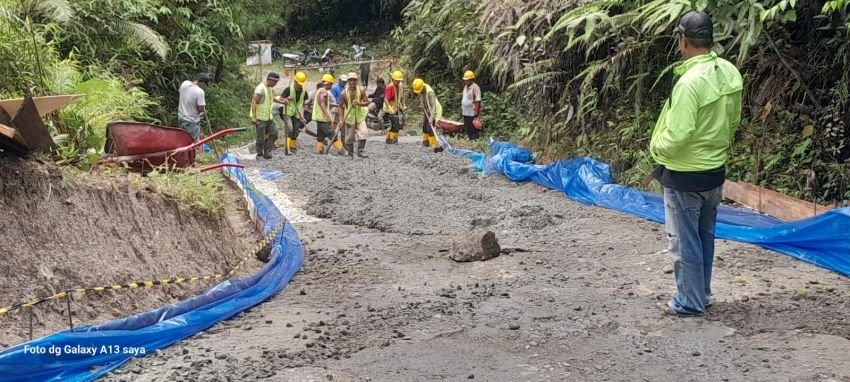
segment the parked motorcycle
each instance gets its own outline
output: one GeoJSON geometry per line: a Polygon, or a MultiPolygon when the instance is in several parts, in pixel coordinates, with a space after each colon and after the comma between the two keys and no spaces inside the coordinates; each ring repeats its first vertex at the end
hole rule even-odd
{"type": "Polygon", "coordinates": [[[291,53],[280,53],[285,66],[301,66],[318,65],[322,63],[323,57],[315,48],[308,48],[301,52],[291,53]]]}

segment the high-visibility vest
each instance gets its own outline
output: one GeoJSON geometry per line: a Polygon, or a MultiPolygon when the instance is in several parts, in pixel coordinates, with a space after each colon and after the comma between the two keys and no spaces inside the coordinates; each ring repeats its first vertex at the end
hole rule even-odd
{"type": "Polygon", "coordinates": [[[422,92],[423,107],[426,109],[426,113],[429,113],[429,117],[433,118],[435,122],[442,117],[442,107],[439,101],[436,97],[436,92],[430,87],[432,86],[425,84],[425,91],[422,92]],[[430,96],[433,95],[436,105],[430,105],[430,96]]]}
{"type": "Polygon", "coordinates": [[[286,106],[286,110],[285,111],[286,115],[295,117],[300,115],[298,111],[302,109],[304,105],[306,97],[306,89],[302,88],[300,100],[296,98],[296,91],[294,83],[289,89],[289,93],[291,100],[286,106]]]}
{"type": "MultiPolygon", "coordinates": [[[[256,112],[257,120],[264,121],[271,121],[273,118],[272,107],[273,109],[273,100],[274,94],[271,88],[263,83],[264,90],[264,94],[262,103],[257,105],[257,110],[256,112]]],[[[252,112],[249,108],[249,117],[252,117],[252,112]]]]}
{"type": "Polygon", "coordinates": [[[332,94],[324,88],[322,88],[316,91],[312,112],[312,119],[321,122],[330,122],[322,111],[321,106],[319,102],[321,94],[325,94],[325,108],[329,114],[331,111],[331,100],[332,94]]]}
{"type": "Polygon", "coordinates": [[[362,87],[358,86],[356,88],[356,98],[353,100],[350,99],[350,92],[348,89],[344,90],[347,100],[346,106],[343,111],[345,117],[345,123],[351,125],[358,124],[365,121],[368,111],[368,107],[353,105],[357,103],[361,102],[362,87]]]}
{"type": "Polygon", "coordinates": [[[395,87],[394,83],[389,83],[388,87],[392,86],[394,91],[394,99],[392,103],[385,101],[383,106],[383,110],[388,113],[394,113],[398,112],[400,107],[402,104],[403,91],[403,87],[400,82],[398,88],[395,87]]]}

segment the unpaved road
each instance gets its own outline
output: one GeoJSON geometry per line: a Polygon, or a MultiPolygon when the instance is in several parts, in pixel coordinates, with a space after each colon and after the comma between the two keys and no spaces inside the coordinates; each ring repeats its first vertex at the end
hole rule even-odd
{"type": "MultiPolygon", "coordinates": [[[[262,379],[280,381],[428,381],[433,380],[544,381],[850,381],[850,323],[847,318],[850,287],[848,279],[779,254],[737,243],[719,242],[714,284],[715,304],[706,317],[685,319],[663,316],[654,306],[674,291],[673,277],[664,270],[670,263],[663,226],[570,201],[560,193],[531,184],[514,184],[499,176],[483,177],[468,171],[466,159],[424,151],[411,136],[398,146],[385,146],[377,136],[369,145],[370,159],[358,160],[313,154],[313,141],[302,135],[302,151],[294,156],[259,162],[248,160],[249,173],[257,174],[257,167],[284,170],[288,175],[273,182],[281,192],[275,196],[298,229],[308,250],[304,268],[281,294],[250,311],[150,357],[133,361],[106,380],[177,381],[242,381],[262,379]],[[506,254],[485,262],[456,264],[447,258],[451,234],[478,229],[494,230],[506,254]]],[[[274,190],[270,181],[258,183],[266,191],[274,190]]]]}

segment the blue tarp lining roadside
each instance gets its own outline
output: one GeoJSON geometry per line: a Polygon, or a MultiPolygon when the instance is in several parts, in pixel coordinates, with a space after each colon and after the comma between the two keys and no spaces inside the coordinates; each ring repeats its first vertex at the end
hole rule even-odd
{"type": "MultiPolygon", "coordinates": [[[[663,197],[613,183],[609,165],[587,157],[578,157],[545,165],[534,164],[530,150],[505,142],[498,142],[490,139],[490,155],[452,147],[447,142],[443,142],[451,153],[471,159],[473,170],[490,174],[500,174],[516,182],[531,181],[552,189],[560,190],[569,198],[582,203],[612,209],[660,223],[664,223],[664,210],[663,197]]],[[[794,222],[786,222],[751,210],[722,206],[718,212],[717,236],[721,238],[758,245],[828,269],[846,276],[850,276],[850,208],[834,209],[814,217],[794,222]]]]}
{"type": "MultiPolygon", "coordinates": [[[[125,353],[141,347],[148,354],[195,334],[262,302],[281,290],[302,266],[304,257],[303,248],[296,231],[288,223],[273,239],[271,260],[259,271],[254,274],[225,280],[199,296],[136,315],[94,326],[82,326],[30,341],[0,352],[0,381],[92,381],[125,363],[133,356],[125,353]],[[81,348],[95,348],[95,354],[69,354],[64,351],[81,348]],[[31,354],[28,350],[45,349],[46,354],[31,354]],[[51,347],[63,350],[61,355],[50,354],[51,347]]],[[[252,218],[266,235],[273,231],[285,218],[269,198],[255,191],[241,168],[225,168],[225,174],[243,190],[252,218]]],[[[229,153],[222,156],[222,163],[238,163],[236,157],[229,153]]]]}

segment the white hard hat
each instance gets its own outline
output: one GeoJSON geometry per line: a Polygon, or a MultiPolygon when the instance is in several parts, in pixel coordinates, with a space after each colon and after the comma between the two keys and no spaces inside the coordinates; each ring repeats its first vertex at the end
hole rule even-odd
{"type": "Polygon", "coordinates": [[[348,76],[344,74],[339,77],[340,81],[345,82],[348,80],[348,76]]]}

